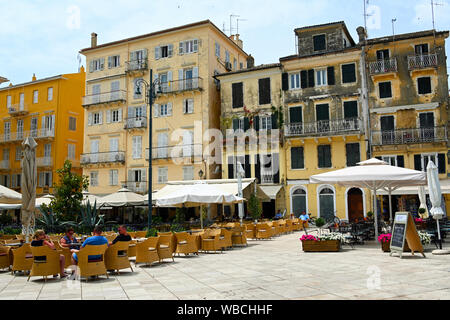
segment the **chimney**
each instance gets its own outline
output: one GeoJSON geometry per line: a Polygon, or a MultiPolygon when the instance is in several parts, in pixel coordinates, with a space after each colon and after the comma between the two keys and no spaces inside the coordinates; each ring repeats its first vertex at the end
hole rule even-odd
{"type": "Polygon", "coordinates": [[[95,33],[91,33],[91,46],[92,48],[97,46],[97,34],[95,33]]]}
{"type": "Polygon", "coordinates": [[[250,54],[247,58],[247,69],[252,68],[253,68],[255,63],[254,59],[250,54]]]}
{"type": "Polygon", "coordinates": [[[37,79],[34,73],[33,72],[32,81],[36,81],[37,79]]]}
{"type": "Polygon", "coordinates": [[[361,26],[356,29],[356,30],[358,34],[359,38],[359,43],[360,43],[366,40],[367,36],[367,33],[364,27],[361,26]]]}
{"type": "Polygon", "coordinates": [[[238,37],[241,35],[237,34],[236,35],[235,43],[242,49],[243,49],[243,41],[238,37]]]}

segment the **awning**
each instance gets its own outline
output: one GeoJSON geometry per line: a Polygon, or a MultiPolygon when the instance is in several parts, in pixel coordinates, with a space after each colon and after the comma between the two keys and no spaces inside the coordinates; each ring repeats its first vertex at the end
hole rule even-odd
{"type": "Polygon", "coordinates": [[[275,200],[276,199],[278,194],[282,187],[282,185],[267,185],[269,186],[260,185],[259,188],[264,194],[266,196],[271,200],[275,200]]]}
{"type": "Polygon", "coordinates": [[[0,203],[0,210],[6,210],[21,209],[22,204],[8,204],[0,203]]]}
{"type": "MultiPolygon", "coordinates": [[[[418,187],[416,186],[409,186],[407,187],[402,187],[394,191],[390,194],[395,195],[418,195],[418,187]]],[[[450,194],[450,179],[446,179],[444,180],[440,180],[442,194],[450,194]]],[[[388,195],[388,192],[384,190],[379,190],[378,192],[377,190],[377,195],[388,195]]],[[[429,186],[425,186],[425,193],[429,195],[428,187],[429,186]]]]}

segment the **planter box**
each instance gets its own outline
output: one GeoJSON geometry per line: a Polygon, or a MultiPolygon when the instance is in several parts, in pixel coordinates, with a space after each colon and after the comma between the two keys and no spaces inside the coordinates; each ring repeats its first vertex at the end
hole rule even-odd
{"type": "MultiPolygon", "coordinates": [[[[385,252],[390,252],[390,242],[383,242],[381,243],[382,249],[382,251],[385,252]]],[[[408,246],[407,242],[405,240],[405,244],[403,252],[409,252],[411,251],[409,247],[408,246]]]]}
{"type": "Polygon", "coordinates": [[[338,252],[340,249],[340,241],[338,240],[325,240],[321,241],[305,240],[307,241],[302,241],[302,247],[304,252],[338,252]]]}

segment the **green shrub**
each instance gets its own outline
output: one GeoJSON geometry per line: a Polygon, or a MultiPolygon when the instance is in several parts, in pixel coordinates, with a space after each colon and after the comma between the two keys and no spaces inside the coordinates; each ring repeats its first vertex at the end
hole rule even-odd
{"type": "Polygon", "coordinates": [[[150,237],[156,237],[157,235],[157,229],[153,228],[149,228],[151,229],[147,230],[146,236],[147,238],[150,237]]]}
{"type": "Polygon", "coordinates": [[[2,228],[4,229],[2,230],[4,234],[11,235],[17,235],[22,233],[22,230],[17,228],[8,227],[4,227],[6,228],[2,228]]]}
{"type": "Polygon", "coordinates": [[[260,202],[256,194],[252,193],[249,198],[247,207],[250,214],[254,221],[255,220],[260,219],[260,218],[262,214],[262,207],[260,202]]]}
{"type": "Polygon", "coordinates": [[[172,232],[180,232],[185,231],[185,228],[180,224],[179,224],[176,223],[171,225],[170,230],[172,232]]]}
{"type": "Polygon", "coordinates": [[[4,212],[0,214],[0,225],[7,225],[12,223],[13,219],[12,219],[11,215],[7,214],[9,213],[4,212]]]}
{"type": "Polygon", "coordinates": [[[320,228],[325,225],[326,222],[325,221],[323,218],[317,218],[315,222],[316,226],[320,228]]]}

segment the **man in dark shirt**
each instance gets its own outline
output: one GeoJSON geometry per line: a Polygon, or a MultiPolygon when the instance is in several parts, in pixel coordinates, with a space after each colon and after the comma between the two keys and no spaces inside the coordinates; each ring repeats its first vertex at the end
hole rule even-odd
{"type": "Polygon", "coordinates": [[[125,226],[121,225],[118,229],[119,234],[112,242],[112,244],[114,244],[118,241],[131,241],[132,239],[130,235],[128,234],[125,226]]]}

